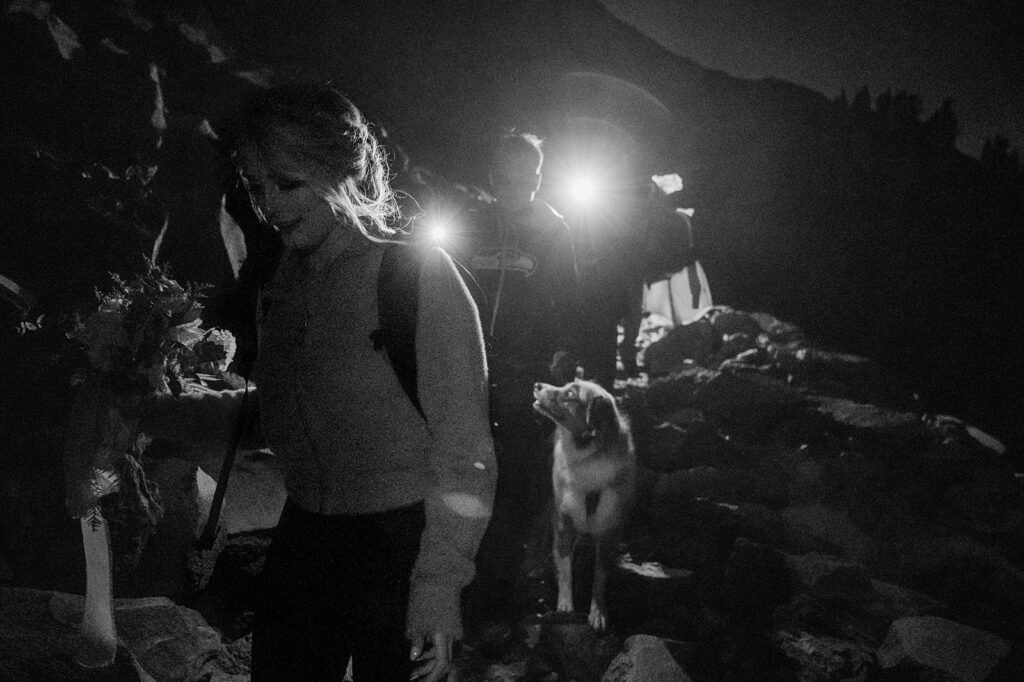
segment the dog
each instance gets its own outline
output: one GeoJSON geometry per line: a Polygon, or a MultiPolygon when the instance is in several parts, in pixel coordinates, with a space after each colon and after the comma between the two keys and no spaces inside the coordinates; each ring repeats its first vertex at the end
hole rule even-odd
{"type": "Polygon", "coordinates": [[[534,388],[534,410],[555,423],[552,478],[554,496],[553,537],[553,555],[558,577],[557,612],[572,612],[572,557],[577,538],[583,533],[596,540],[593,587],[588,622],[595,631],[602,632],[608,627],[605,594],[608,573],[617,558],[618,545],[636,492],[636,457],[628,421],[618,410],[614,397],[600,385],[589,381],[577,380],[560,387],[538,382],[534,388]]]}

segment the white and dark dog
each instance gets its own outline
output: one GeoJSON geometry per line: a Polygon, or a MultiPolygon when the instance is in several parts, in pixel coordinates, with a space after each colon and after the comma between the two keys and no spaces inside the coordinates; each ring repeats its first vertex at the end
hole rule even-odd
{"type": "Polygon", "coordinates": [[[592,598],[588,620],[594,630],[603,631],[607,624],[605,593],[608,574],[617,557],[618,546],[635,493],[636,479],[636,459],[628,422],[617,408],[614,397],[596,383],[578,380],[561,387],[538,383],[534,387],[534,409],[555,422],[552,477],[554,496],[554,534],[553,553],[558,576],[558,612],[572,612],[572,557],[578,534],[592,535],[596,543],[592,598]]]}

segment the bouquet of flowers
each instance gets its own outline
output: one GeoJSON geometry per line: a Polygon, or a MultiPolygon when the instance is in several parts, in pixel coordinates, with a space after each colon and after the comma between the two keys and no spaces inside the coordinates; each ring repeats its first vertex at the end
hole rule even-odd
{"type": "Polygon", "coordinates": [[[203,330],[200,315],[206,285],[189,284],[183,287],[152,261],[147,261],[147,272],[127,281],[112,273],[113,287],[109,292],[97,292],[99,307],[86,316],[78,316],[70,337],[82,345],[90,365],[76,374],[73,381],[82,382],[92,372],[117,393],[138,395],[171,393],[176,396],[185,391],[201,389],[224,373],[234,356],[236,344],[231,332],[219,329],[203,330]]]}
{"type": "Polygon", "coordinates": [[[68,336],[84,353],[87,363],[73,372],[72,383],[80,385],[67,439],[65,466],[69,510],[74,517],[96,516],[99,498],[119,488],[118,464],[124,454],[140,456],[149,440],[138,428],[139,409],[146,399],[204,390],[223,379],[237,347],[230,331],[203,328],[200,316],[206,285],[181,285],[164,269],[147,259],[145,273],[126,280],[112,273],[112,287],[106,292],[97,291],[98,307],[86,315],[77,315],[68,336]]]}
{"type": "Polygon", "coordinates": [[[163,514],[158,488],[147,479],[138,459],[150,441],[139,425],[146,402],[175,398],[186,392],[212,390],[212,384],[223,379],[237,347],[230,331],[203,328],[200,315],[205,286],[190,284],[183,287],[152,261],[147,260],[145,273],[128,280],[112,274],[113,286],[106,292],[97,291],[98,307],[87,314],[76,316],[68,337],[87,359],[72,375],[78,391],[70,416],[64,451],[66,502],[70,515],[80,519],[86,556],[87,585],[81,637],[74,658],[86,668],[112,665],[116,649],[112,604],[111,529],[116,544],[127,544],[128,565],[133,565],[163,514]]]}

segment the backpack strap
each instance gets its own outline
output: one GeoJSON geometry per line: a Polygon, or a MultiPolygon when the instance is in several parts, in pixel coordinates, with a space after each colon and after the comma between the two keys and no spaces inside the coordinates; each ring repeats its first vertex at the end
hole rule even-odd
{"type": "Polygon", "coordinates": [[[381,326],[370,335],[375,350],[384,350],[403,388],[420,415],[426,418],[419,401],[417,387],[417,364],[415,340],[418,306],[419,276],[422,259],[421,249],[407,243],[389,243],[385,245],[378,281],[378,314],[381,326]]]}

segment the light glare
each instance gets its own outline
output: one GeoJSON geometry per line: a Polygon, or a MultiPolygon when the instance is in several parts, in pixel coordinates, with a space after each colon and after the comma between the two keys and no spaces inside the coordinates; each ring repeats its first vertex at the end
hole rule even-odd
{"type": "Polygon", "coordinates": [[[588,178],[581,177],[575,179],[572,183],[570,189],[571,195],[576,202],[585,203],[592,201],[596,195],[596,188],[593,182],[588,178]]]}
{"type": "Polygon", "coordinates": [[[448,224],[435,216],[425,220],[423,227],[429,238],[435,242],[441,243],[447,239],[450,231],[448,224]]]}

